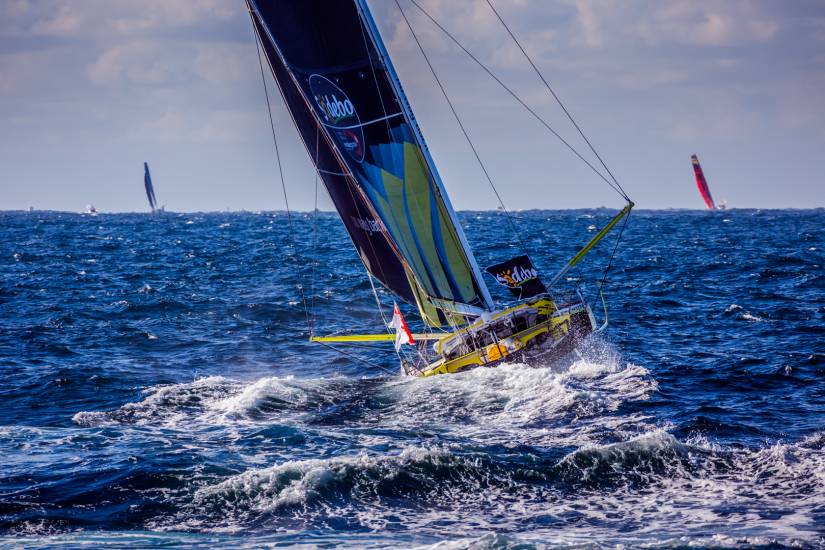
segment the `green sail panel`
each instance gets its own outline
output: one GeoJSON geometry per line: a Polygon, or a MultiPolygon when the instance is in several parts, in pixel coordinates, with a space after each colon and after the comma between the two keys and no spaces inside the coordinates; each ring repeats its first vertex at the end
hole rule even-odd
{"type": "Polygon", "coordinates": [[[407,125],[402,124],[394,129],[395,141],[375,147],[385,152],[376,151],[372,156],[376,164],[365,161],[361,167],[364,177],[359,179],[388,232],[392,237],[419,285],[427,296],[446,299],[469,304],[480,303],[472,271],[449,214],[430,177],[426,162],[407,125]]]}

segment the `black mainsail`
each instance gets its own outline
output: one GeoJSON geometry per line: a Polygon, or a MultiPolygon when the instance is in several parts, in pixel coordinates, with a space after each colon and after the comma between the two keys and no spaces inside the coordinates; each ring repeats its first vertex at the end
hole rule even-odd
{"type": "Polygon", "coordinates": [[[490,295],[421,135],[369,11],[364,0],[246,0],[268,62],[289,111],[311,157],[367,270],[402,299],[417,305],[424,319],[431,325],[439,325],[445,314],[480,314],[493,308],[490,295]]]}

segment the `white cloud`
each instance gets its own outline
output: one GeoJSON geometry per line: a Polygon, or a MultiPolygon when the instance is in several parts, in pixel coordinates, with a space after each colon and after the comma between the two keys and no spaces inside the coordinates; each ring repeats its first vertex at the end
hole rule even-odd
{"type": "Polygon", "coordinates": [[[649,12],[642,15],[636,27],[640,36],[650,44],[679,43],[709,46],[721,46],[769,41],[775,37],[780,29],[780,22],[763,10],[760,4],[755,2],[733,1],[712,4],[687,0],[680,0],[664,3],[651,4],[649,12]]]}
{"type": "Polygon", "coordinates": [[[36,20],[29,30],[33,35],[56,36],[71,36],[76,34],[80,29],[84,21],[84,16],[78,13],[73,13],[68,6],[63,6],[54,17],[49,17],[36,20]]]}
{"type": "Polygon", "coordinates": [[[138,84],[162,84],[167,83],[185,69],[177,59],[160,44],[144,41],[136,41],[116,46],[103,53],[95,62],[88,67],[88,74],[93,83],[100,85],[107,85],[120,83],[126,81],[138,84]]]}
{"type": "Polygon", "coordinates": [[[605,40],[603,34],[601,21],[598,14],[601,12],[600,6],[594,6],[593,0],[576,0],[577,18],[579,24],[582,31],[583,41],[589,48],[598,48],[604,45],[605,40]]]}
{"type": "Polygon", "coordinates": [[[243,111],[227,110],[213,111],[205,114],[197,111],[168,110],[158,117],[147,121],[141,131],[139,135],[150,135],[158,141],[169,143],[234,143],[242,141],[249,136],[253,129],[260,128],[264,119],[257,113],[243,111]]]}
{"type": "Polygon", "coordinates": [[[197,47],[198,52],[192,64],[194,73],[210,83],[225,83],[241,81],[249,73],[249,69],[254,66],[253,62],[255,58],[254,47],[251,43],[246,45],[223,44],[211,45],[201,44],[197,47]]]}
{"type": "Polygon", "coordinates": [[[239,2],[219,0],[172,1],[166,0],[145,0],[138,5],[122,6],[123,9],[112,9],[109,14],[113,28],[120,34],[135,34],[162,28],[168,28],[190,26],[199,24],[226,21],[231,19],[239,14],[243,5],[239,2]]]}
{"type": "Polygon", "coordinates": [[[114,46],[101,54],[86,70],[90,80],[96,85],[118,85],[126,83],[157,86],[174,85],[195,80],[204,80],[212,84],[239,82],[254,66],[254,48],[253,44],[241,45],[229,43],[180,42],[136,40],[114,46]]]}

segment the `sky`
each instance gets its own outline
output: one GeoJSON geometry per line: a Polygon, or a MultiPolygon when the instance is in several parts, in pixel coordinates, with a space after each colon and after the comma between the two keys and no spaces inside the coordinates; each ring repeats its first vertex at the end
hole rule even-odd
{"type": "MultiPolygon", "coordinates": [[[[150,162],[159,202],[174,211],[279,210],[284,204],[251,25],[242,0],[0,0],[0,209],[47,209],[77,211],[92,203],[101,211],[144,211],[143,161],[150,162]]],[[[639,208],[702,208],[688,157],[698,153],[716,200],[726,199],[730,207],[799,208],[825,207],[825,0],[491,0],[639,208]]],[[[624,202],[435,28],[408,0],[399,0],[442,80],[508,209],[620,207],[624,202]]],[[[416,46],[394,0],[368,0],[453,203],[457,210],[495,209],[498,203],[416,46]]],[[[583,153],[586,148],[483,0],[419,0],[423,7],[583,153]]],[[[315,176],[308,156],[270,79],[268,83],[290,205],[300,211],[313,209],[315,176]]],[[[322,190],[319,208],[332,209],[322,190]]]]}

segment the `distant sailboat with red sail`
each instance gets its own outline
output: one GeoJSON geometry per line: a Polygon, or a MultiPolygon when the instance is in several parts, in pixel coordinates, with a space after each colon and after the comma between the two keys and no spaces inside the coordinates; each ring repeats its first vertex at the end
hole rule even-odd
{"type": "Polygon", "coordinates": [[[698,190],[708,209],[712,210],[719,209],[723,209],[726,207],[725,200],[717,206],[715,203],[710,192],[709,188],[697,155],[693,154],[691,158],[698,190]]]}

